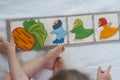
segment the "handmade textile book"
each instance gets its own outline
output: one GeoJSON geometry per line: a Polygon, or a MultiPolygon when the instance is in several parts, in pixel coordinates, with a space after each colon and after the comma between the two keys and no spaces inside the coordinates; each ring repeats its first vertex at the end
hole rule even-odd
{"type": "Polygon", "coordinates": [[[14,39],[17,48],[25,51],[32,50],[39,50],[53,47],[54,46],[61,44],[64,44],[70,46],[75,45],[80,45],[93,44],[102,43],[115,42],[119,42],[120,40],[120,33],[119,26],[120,22],[119,17],[119,12],[105,12],[103,13],[95,13],[83,14],[69,15],[57,16],[41,17],[23,18],[11,19],[7,19],[6,24],[7,22],[7,31],[8,37],[11,32],[13,35],[14,39]]]}

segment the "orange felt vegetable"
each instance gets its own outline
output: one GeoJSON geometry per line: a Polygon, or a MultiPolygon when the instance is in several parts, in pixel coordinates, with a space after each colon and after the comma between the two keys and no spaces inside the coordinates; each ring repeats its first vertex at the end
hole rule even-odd
{"type": "Polygon", "coordinates": [[[26,51],[29,50],[30,50],[34,47],[35,43],[35,40],[33,36],[27,32],[24,28],[20,27],[17,28],[12,31],[12,33],[14,38],[15,44],[16,42],[16,47],[18,48],[22,48],[21,49],[26,51]]]}

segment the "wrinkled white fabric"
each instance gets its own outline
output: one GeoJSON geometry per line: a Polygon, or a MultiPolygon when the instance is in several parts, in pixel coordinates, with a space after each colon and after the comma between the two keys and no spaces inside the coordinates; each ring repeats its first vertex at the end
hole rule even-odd
{"type": "MultiPolygon", "coordinates": [[[[78,14],[82,13],[99,12],[116,11],[120,11],[120,0],[0,0],[0,36],[4,37],[5,39],[7,38],[6,33],[6,25],[5,20],[11,18],[19,18],[30,17],[34,17],[61,15],[78,14]]],[[[119,78],[120,72],[120,63],[119,65],[120,59],[120,43],[110,43],[108,44],[99,44],[82,46],[72,47],[66,47],[66,49],[62,56],[64,58],[66,65],[68,69],[76,69],[83,72],[87,73],[91,78],[91,80],[96,80],[96,73],[98,66],[100,66],[105,69],[110,63],[112,66],[111,74],[112,78],[112,80],[120,80],[120,76],[119,78]]],[[[19,53],[19,59],[24,62],[25,62],[40,55],[45,53],[45,51],[41,51],[37,52],[33,51],[28,51],[30,52],[25,52],[19,53]]],[[[6,56],[0,55],[0,79],[2,80],[2,78],[9,70],[6,56]]],[[[36,80],[48,80],[48,79],[52,74],[52,72],[48,70],[43,70],[40,72],[38,72],[34,78],[36,80]]]]}

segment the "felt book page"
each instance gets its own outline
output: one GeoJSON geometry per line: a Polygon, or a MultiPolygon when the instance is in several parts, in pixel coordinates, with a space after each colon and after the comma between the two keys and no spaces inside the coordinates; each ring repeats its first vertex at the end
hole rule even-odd
{"type": "Polygon", "coordinates": [[[78,43],[82,43],[93,42],[94,40],[94,35],[93,37],[94,31],[93,23],[92,16],[93,15],[86,15],[84,16],[76,16],[68,17],[68,21],[69,35],[69,43],[71,44],[78,43]]]}
{"type": "Polygon", "coordinates": [[[111,13],[107,14],[102,14],[94,15],[95,30],[95,40],[98,41],[102,41],[115,40],[119,40],[119,27],[118,18],[118,14],[117,13],[109,14],[111,13]]]}
{"type": "Polygon", "coordinates": [[[51,46],[61,44],[67,44],[67,35],[68,31],[67,33],[66,19],[65,17],[58,17],[56,18],[48,18],[40,19],[40,23],[41,21],[45,26],[46,29],[48,33],[48,35],[45,42],[45,46],[51,46]]]}
{"type": "Polygon", "coordinates": [[[39,50],[44,47],[44,44],[48,33],[47,32],[47,31],[44,26],[43,23],[39,22],[36,20],[31,19],[31,20],[16,21],[10,23],[11,29],[11,31],[13,35],[15,43],[16,43],[16,47],[26,51],[29,50],[33,49],[35,50],[39,50]]]}
{"type": "Polygon", "coordinates": [[[25,51],[32,50],[40,50],[44,48],[44,46],[47,50],[47,47],[50,48],[60,44],[71,45],[82,44],[93,44],[105,42],[110,42],[114,41],[118,42],[120,41],[120,37],[119,32],[120,34],[119,27],[120,24],[119,19],[119,12],[106,12],[104,13],[94,13],[82,14],[72,15],[58,16],[42,17],[24,18],[12,19],[8,19],[6,23],[7,23],[7,33],[8,35],[12,32],[16,45],[17,49],[20,49],[25,51]]]}

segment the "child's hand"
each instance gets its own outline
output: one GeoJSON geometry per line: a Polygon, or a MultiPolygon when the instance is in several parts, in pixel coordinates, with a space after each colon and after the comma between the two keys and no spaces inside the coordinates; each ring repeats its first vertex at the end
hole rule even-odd
{"type": "Polygon", "coordinates": [[[105,71],[101,71],[103,70],[99,67],[98,69],[97,76],[97,80],[112,80],[111,77],[110,72],[111,68],[111,64],[105,71]]]}
{"type": "Polygon", "coordinates": [[[10,51],[11,52],[15,51],[15,45],[12,35],[10,35],[10,42],[6,41],[2,38],[0,38],[0,52],[7,53],[8,55],[10,51]]]}

